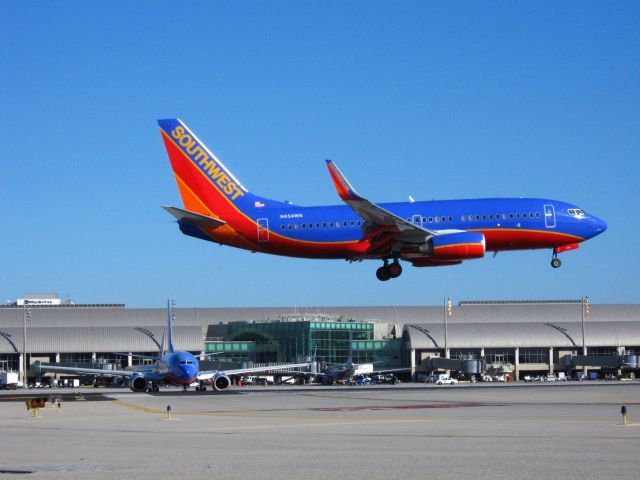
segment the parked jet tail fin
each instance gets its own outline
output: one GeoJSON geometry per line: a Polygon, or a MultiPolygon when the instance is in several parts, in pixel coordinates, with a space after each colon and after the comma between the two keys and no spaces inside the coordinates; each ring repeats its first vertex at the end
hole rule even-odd
{"type": "Polygon", "coordinates": [[[349,365],[354,365],[353,362],[353,336],[351,331],[349,331],[348,334],[348,344],[349,342],[348,351],[348,358],[345,363],[349,365]]]}
{"type": "Polygon", "coordinates": [[[172,322],[173,312],[172,305],[170,300],[167,300],[167,304],[168,326],[168,352],[170,353],[174,353],[175,351],[173,343],[172,326],[172,322]]]}

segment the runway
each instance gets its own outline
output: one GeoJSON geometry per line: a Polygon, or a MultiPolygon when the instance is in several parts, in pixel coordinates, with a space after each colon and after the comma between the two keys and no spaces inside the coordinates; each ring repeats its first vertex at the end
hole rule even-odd
{"type": "Polygon", "coordinates": [[[0,394],[0,452],[0,472],[31,472],[35,478],[134,478],[138,479],[213,478],[343,479],[434,478],[442,479],[489,478],[637,478],[640,441],[640,383],[613,382],[606,384],[579,384],[472,386],[429,386],[418,384],[369,387],[252,387],[221,393],[168,390],[152,395],[112,389],[88,389],[75,392],[54,391],[30,392],[61,397],[61,409],[46,406],[35,419],[26,409],[20,391],[0,394]],[[626,405],[630,414],[630,425],[622,426],[621,405],[626,405]],[[171,406],[171,418],[167,419],[167,406],[171,406]]]}

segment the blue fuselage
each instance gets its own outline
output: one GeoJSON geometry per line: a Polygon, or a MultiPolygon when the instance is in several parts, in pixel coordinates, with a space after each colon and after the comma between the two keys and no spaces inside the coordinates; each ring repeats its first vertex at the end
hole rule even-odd
{"type": "MultiPolygon", "coordinates": [[[[445,231],[450,230],[483,232],[486,239],[486,250],[493,251],[523,249],[550,248],[572,243],[578,243],[602,233],[607,227],[605,222],[594,216],[585,213],[576,206],[563,202],[545,199],[496,198],[482,199],[385,203],[378,205],[408,221],[430,231],[445,231]]],[[[347,244],[362,239],[364,221],[346,205],[310,207],[287,205],[273,208],[256,208],[249,212],[251,219],[263,229],[260,245],[266,252],[280,243],[299,242],[309,242],[307,252],[296,250],[294,256],[331,257],[314,251],[313,244],[321,251],[323,244],[347,244]]],[[[336,258],[346,256],[340,249],[336,248],[332,250],[336,258]]]]}

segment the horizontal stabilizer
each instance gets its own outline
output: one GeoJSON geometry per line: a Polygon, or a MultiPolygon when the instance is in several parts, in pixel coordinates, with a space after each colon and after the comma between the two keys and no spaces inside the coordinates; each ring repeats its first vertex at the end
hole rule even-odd
{"type": "Polygon", "coordinates": [[[186,223],[200,227],[211,228],[217,228],[226,224],[226,222],[220,219],[197,213],[175,207],[167,206],[162,206],[166,211],[172,215],[181,223],[186,223]]]}

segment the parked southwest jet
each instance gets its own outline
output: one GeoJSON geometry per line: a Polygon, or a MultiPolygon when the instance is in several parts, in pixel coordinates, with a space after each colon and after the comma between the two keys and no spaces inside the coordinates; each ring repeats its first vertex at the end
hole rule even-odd
{"type": "Polygon", "coordinates": [[[128,386],[134,392],[159,391],[159,384],[169,384],[181,386],[186,390],[192,383],[199,383],[195,390],[206,390],[206,384],[210,384],[217,391],[227,390],[231,385],[230,375],[244,375],[265,372],[277,372],[293,368],[308,367],[310,363],[291,364],[266,367],[247,368],[222,371],[200,371],[198,359],[192,353],[175,350],[172,337],[172,316],[170,304],[168,307],[168,327],[169,347],[167,353],[162,352],[162,356],[155,361],[153,365],[137,367],[131,370],[111,370],[76,367],[67,367],[49,364],[35,363],[35,367],[41,371],[48,372],[81,375],[91,375],[128,378],[128,386]]]}
{"type": "Polygon", "coordinates": [[[323,372],[316,372],[311,375],[323,376],[323,383],[331,385],[342,380],[352,380],[354,376],[363,375],[367,376],[388,373],[407,372],[412,370],[409,367],[399,368],[374,369],[374,363],[353,363],[353,346],[351,334],[349,336],[349,350],[348,357],[345,362],[328,364],[323,372]]]}
{"type": "Polygon", "coordinates": [[[251,194],[180,119],[165,119],[158,122],[185,209],[163,206],[177,219],[180,230],[186,235],[256,252],[306,258],[359,260],[378,259],[384,263],[376,272],[377,278],[383,281],[400,276],[402,270],[400,260],[408,261],[417,267],[448,266],[483,257],[487,251],[495,252],[511,250],[552,249],[552,267],[558,268],[561,263],[557,254],[578,248],[580,243],[605,231],[607,227],[605,222],[574,205],[554,200],[543,199],[505,198],[386,203],[376,204],[359,195],[331,160],[326,162],[337,192],[346,205],[304,207],[251,194]]]}

